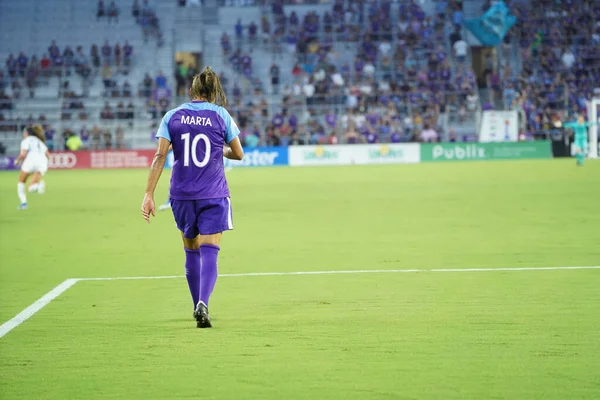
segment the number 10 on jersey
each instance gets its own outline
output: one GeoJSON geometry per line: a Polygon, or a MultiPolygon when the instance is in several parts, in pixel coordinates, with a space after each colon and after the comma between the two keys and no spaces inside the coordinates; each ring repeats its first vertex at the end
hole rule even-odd
{"type": "Polygon", "coordinates": [[[190,142],[190,132],[181,135],[181,139],[183,140],[184,150],[184,158],[183,162],[185,167],[188,167],[190,163],[190,153],[194,165],[201,168],[207,165],[210,159],[211,151],[211,145],[210,140],[207,135],[203,134],[199,134],[194,137],[190,142]],[[198,160],[197,155],[197,147],[200,140],[204,141],[205,147],[205,151],[204,158],[200,161],[198,160]]]}

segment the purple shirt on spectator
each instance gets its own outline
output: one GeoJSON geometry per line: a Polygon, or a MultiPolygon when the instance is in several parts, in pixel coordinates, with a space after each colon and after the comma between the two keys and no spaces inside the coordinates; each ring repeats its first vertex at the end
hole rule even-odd
{"type": "Polygon", "coordinates": [[[377,142],[378,140],[378,139],[377,135],[371,132],[368,132],[365,136],[366,139],[368,143],[372,144],[377,142]]]}
{"type": "Polygon", "coordinates": [[[293,128],[296,128],[297,126],[298,121],[296,116],[293,114],[289,117],[288,121],[289,125],[293,128]]]}
{"type": "Polygon", "coordinates": [[[22,53],[21,53],[18,58],[17,61],[19,65],[20,68],[23,69],[27,67],[28,62],[28,58],[22,53]]]}
{"type": "Polygon", "coordinates": [[[133,48],[130,44],[126,43],[123,47],[123,53],[125,58],[131,57],[131,56],[133,52],[133,48]]]}
{"type": "Polygon", "coordinates": [[[336,115],[332,112],[328,112],[325,116],[325,120],[327,124],[328,124],[330,128],[334,128],[336,124],[336,119],[337,121],[336,115]]]}
{"type": "Polygon", "coordinates": [[[284,120],[281,114],[277,114],[273,117],[272,121],[272,125],[277,128],[281,127],[283,125],[284,121],[284,120]]]}

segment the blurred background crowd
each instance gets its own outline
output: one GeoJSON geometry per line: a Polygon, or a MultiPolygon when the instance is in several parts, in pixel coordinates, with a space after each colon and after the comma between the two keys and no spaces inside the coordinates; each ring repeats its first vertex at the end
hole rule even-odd
{"type": "Polygon", "coordinates": [[[63,149],[69,136],[80,136],[85,148],[144,148],[153,146],[152,136],[165,111],[187,100],[187,90],[195,73],[208,64],[219,72],[230,101],[228,107],[241,129],[245,147],[265,145],[459,141],[475,141],[483,110],[517,110],[520,116],[519,133],[524,141],[560,135],[564,121],[586,111],[586,102],[593,97],[600,78],[600,2],[589,0],[509,0],[505,2],[516,23],[496,46],[482,46],[466,27],[464,21],[482,16],[496,2],[481,0],[401,0],[259,1],[243,0],[101,1],[84,5],[74,0],[36,2],[33,10],[24,2],[9,0],[0,3],[0,31],[4,43],[0,52],[3,62],[0,78],[0,151],[15,147],[24,124],[42,122],[53,147],[63,149]],[[47,20],[43,27],[33,17],[29,35],[23,35],[18,16],[25,12],[38,14],[47,20]],[[65,33],[50,36],[44,31],[65,33]]]}

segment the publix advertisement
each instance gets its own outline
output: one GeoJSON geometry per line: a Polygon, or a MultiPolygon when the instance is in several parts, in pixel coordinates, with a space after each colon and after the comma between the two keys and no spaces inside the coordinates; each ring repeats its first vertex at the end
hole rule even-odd
{"type": "Polygon", "coordinates": [[[420,155],[419,144],[382,144],[380,145],[359,145],[305,146],[289,146],[289,165],[294,166],[342,165],[360,164],[358,165],[372,164],[415,163],[420,162],[420,155]]]}
{"type": "Polygon", "coordinates": [[[552,157],[551,141],[535,141],[531,142],[484,143],[455,143],[421,144],[421,161],[425,162],[486,160],[515,159],[525,159],[548,158],[552,157]]]}

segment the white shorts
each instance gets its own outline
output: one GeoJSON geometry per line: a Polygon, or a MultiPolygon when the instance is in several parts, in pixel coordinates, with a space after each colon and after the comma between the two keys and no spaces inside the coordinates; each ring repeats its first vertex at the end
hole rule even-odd
{"type": "Polygon", "coordinates": [[[45,156],[43,157],[26,157],[22,165],[21,170],[28,174],[32,174],[38,172],[43,176],[46,172],[48,168],[48,160],[45,156]]]}

